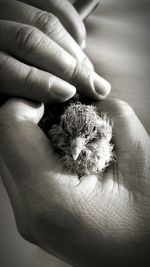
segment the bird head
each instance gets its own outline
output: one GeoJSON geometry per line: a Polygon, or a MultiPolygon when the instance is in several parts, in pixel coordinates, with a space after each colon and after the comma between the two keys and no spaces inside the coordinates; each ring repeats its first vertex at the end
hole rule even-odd
{"type": "Polygon", "coordinates": [[[100,116],[98,114],[95,107],[91,105],[85,105],[78,102],[69,105],[62,116],[61,117],[61,125],[65,135],[69,142],[70,147],[73,159],[76,160],[79,156],[81,152],[82,151],[86,150],[86,146],[91,142],[94,142],[97,138],[101,138],[101,133],[100,129],[102,125],[102,120],[100,116]]]}

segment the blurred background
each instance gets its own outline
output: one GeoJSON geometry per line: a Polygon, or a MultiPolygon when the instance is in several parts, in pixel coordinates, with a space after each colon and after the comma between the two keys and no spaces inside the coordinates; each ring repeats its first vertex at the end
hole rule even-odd
{"type": "MultiPolygon", "coordinates": [[[[91,15],[85,21],[87,29],[87,43],[86,52],[92,61],[97,72],[111,83],[112,87],[112,91],[110,96],[116,97],[126,101],[131,105],[139,117],[146,129],[150,133],[150,61],[150,36],[149,32],[150,18],[150,0],[103,0],[91,15]]],[[[68,265],[59,260],[54,257],[49,255],[37,247],[29,243],[22,238],[17,231],[13,213],[7,194],[0,179],[0,267],[70,267],[68,265]]]]}

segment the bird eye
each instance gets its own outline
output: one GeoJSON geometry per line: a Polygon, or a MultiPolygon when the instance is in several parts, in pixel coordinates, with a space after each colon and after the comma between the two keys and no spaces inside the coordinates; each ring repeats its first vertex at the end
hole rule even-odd
{"type": "Polygon", "coordinates": [[[96,127],[94,126],[92,131],[94,132],[96,129],[96,127]]]}

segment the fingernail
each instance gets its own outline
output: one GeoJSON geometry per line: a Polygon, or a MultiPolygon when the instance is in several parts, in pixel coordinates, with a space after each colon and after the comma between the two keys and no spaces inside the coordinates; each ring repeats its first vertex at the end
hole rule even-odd
{"type": "Polygon", "coordinates": [[[92,74],[94,91],[98,94],[98,98],[102,99],[104,98],[110,93],[111,87],[110,83],[103,78],[98,75],[97,73],[93,72],[92,74]]]}
{"type": "Polygon", "coordinates": [[[76,88],[70,84],[64,81],[57,78],[53,83],[52,87],[51,92],[53,95],[54,96],[64,99],[68,99],[72,97],[73,97],[76,92],[76,88]]]}
{"type": "Polygon", "coordinates": [[[83,51],[86,47],[86,41],[84,39],[80,45],[80,46],[83,51]]]}

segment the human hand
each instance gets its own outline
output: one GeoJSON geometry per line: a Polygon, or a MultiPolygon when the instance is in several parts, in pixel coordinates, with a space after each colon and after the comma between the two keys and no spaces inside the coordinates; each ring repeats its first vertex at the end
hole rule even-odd
{"type": "Polygon", "coordinates": [[[96,74],[93,70],[92,64],[80,47],[85,41],[85,27],[80,17],[74,7],[66,0],[61,1],[49,0],[45,1],[31,0],[22,1],[8,0],[0,0],[0,36],[1,40],[0,45],[0,80],[1,84],[0,93],[15,96],[19,96],[42,102],[62,102],[73,96],[77,90],[82,93],[94,98],[99,99],[105,98],[109,93],[110,89],[110,85],[107,81],[96,74]],[[76,42],[72,37],[76,38],[76,42]]]}
{"type": "Polygon", "coordinates": [[[80,16],[83,20],[88,16],[89,16],[90,13],[94,11],[93,10],[97,7],[100,2],[100,0],[85,0],[87,1],[81,0],[76,0],[74,4],[74,5],[78,11],[78,12],[80,15],[80,16]]]}
{"type": "Polygon", "coordinates": [[[47,251],[67,261],[76,266],[141,266],[145,266],[146,260],[150,261],[149,257],[150,209],[150,189],[149,176],[150,142],[149,137],[142,125],[133,111],[127,104],[119,100],[109,99],[97,104],[99,111],[107,112],[114,124],[113,131],[116,154],[117,154],[116,161],[106,172],[101,175],[84,176],[79,180],[77,176],[73,175],[62,169],[58,156],[54,152],[51,144],[37,124],[43,115],[43,106],[36,105],[26,101],[11,99],[1,108],[0,117],[0,140],[1,162],[1,173],[3,181],[7,189],[14,211],[19,231],[25,238],[43,248],[47,251]]]}

